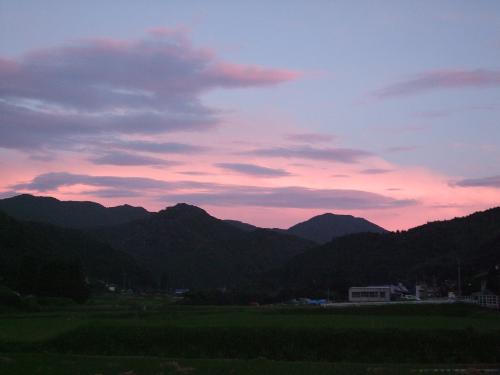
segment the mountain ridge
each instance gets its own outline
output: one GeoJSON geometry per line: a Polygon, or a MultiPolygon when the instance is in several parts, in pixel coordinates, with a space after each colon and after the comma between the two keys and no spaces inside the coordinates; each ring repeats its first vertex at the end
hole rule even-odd
{"type": "Polygon", "coordinates": [[[363,218],[355,217],[351,215],[342,215],[330,213],[325,213],[313,217],[303,222],[294,225],[287,229],[286,232],[304,238],[314,241],[321,244],[328,242],[334,238],[354,233],[365,232],[383,233],[388,231],[383,228],[363,218]]]}
{"type": "MultiPolygon", "coordinates": [[[[125,253],[139,268],[149,270],[157,285],[164,289],[176,287],[205,288],[253,286],[261,279],[267,285],[279,288],[307,287],[346,290],[349,286],[402,281],[412,284],[418,280],[446,282],[455,278],[457,260],[461,261],[464,280],[489,269],[494,264],[500,265],[500,207],[474,213],[464,217],[432,222],[401,232],[380,231],[355,233],[335,238],[321,245],[289,233],[285,230],[259,228],[248,224],[215,218],[201,208],[183,203],[156,212],[138,211],[140,217],[127,217],[125,222],[84,228],[85,232],[69,228],[60,228],[47,224],[19,222],[19,227],[27,231],[31,239],[27,246],[35,246],[39,242],[44,244],[42,250],[49,251],[51,242],[61,255],[65,247],[80,246],[78,241],[93,244],[108,254],[117,251],[121,254],[125,253]],[[33,229],[38,235],[29,234],[33,229]],[[89,240],[89,233],[95,238],[89,240]]],[[[346,215],[322,214],[298,225],[322,219],[343,218],[361,219],[346,215]]],[[[0,233],[8,233],[9,221],[0,221],[0,233]]],[[[109,208],[95,204],[99,211],[108,212],[109,208]]],[[[19,199],[30,202],[37,197],[25,196],[19,199]]],[[[58,200],[49,198],[43,202],[61,204],[58,200]]],[[[73,216],[78,216],[81,211],[75,210],[73,216]]],[[[109,266],[113,266],[112,262],[106,261],[109,266]]]]}
{"type": "Polygon", "coordinates": [[[318,288],[331,288],[346,291],[349,286],[360,286],[379,283],[384,284],[402,281],[411,285],[418,281],[445,283],[446,279],[452,284],[456,279],[457,268],[460,264],[463,280],[470,279],[476,274],[490,270],[493,265],[500,265],[500,206],[458,218],[432,222],[401,232],[375,233],[359,233],[336,238],[321,246],[316,247],[296,256],[286,263],[280,270],[276,270],[277,280],[274,285],[286,285],[291,288],[308,285],[314,285],[318,288]]]}
{"type": "Polygon", "coordinates": [[[127,204],[113,207],[106,207],[98,203],[90,201],[62,201],[52,197],[39,196],[35,196],[28,194],[24,194],[0,200],[0,209],[12,217],[19,220],[42,222],[68,228],[82,229],[104,225],[112,225],[147,217],[150,213],[142,207],[134,207],[127,204]]]}
{"type": "Polygon", "coordinates": [[[113,283],[121,285],[125,273],[130,283],[136,286],[152,287],[152,281],[147,274],[130,255],[115,249],[106,244],[79,230],[71,228],[64,228],[44,223],[19,221],[0,211],[0,282],[2,277],[6,283],[15,287],[19,272],[23,272],[23,259],[28,258],[33,259],[35,268],[39,268],[53,261],[67,260],[76,261],[82,264],[85,275],[92,279],[113,283]]]}
{"type": "MultiPolygon", "coordinates": [[[[79,229],[88,229],[96,227],[120,225],[131,221],[144,219],[153,214],[142,207],[137,207],[126,204],[113,207],[106,207],[98,203],[90,201],[63,201],[52,197],[38,196],[27,194],[23,194],[9,198],[0,199],[0,209],[18,220],[42,222],[64,227],[79,229]]],[[[222,220],[225,222],[245,231],[253,231],[259,229],[266,229],[281,233],[286,233],[321,244],[337,237],[355,232],[382,232],[386,230],[362,218],[357,218],[350,215],[340,215],[329,213],[325,213],[296,224],[287,229],[273,228],[263,228],[236,220],[222,220]]],[[[194,211],[208,213],[199,207],[185,203],[179,203],[157,212],[164,214],[166,210],[190,209],[194,211]]]]}
{"type": "MultiPolygon", "coordinates": [[[[387,230],[363,218],[356,217],[351,215],[342,215],[330,213],[324,213],[310,218],[302,222],[295,224],[287,229],[275,228],[265,228],[281,233],[285,233],[297,236],[315,242],[319,244],[323,244],[335,238],[354,233],[368,232],[381,233],[387,232],[387,230]]],[[[225,219],[224,221],[236,227],[246,231],[251,231],[261,228],[250,224],[236,220],[225,219]]]]}
{"type": "Polygon", "coordinates": [[[223,287],[229,285],[241,285],[252,282],[262,272],[273,268],[308,248],[313,247],[314,243],[291,235],[278,233],[265,229],[257,229],[251,232],[242,230],[210,215],[200,208],[184,204],[179,204],[152,214],[146,219],[115,226],[99,228],[93,232],[96,237],[107,242],[112,246],[142,259],[159,279],[165,279],[161,283],[176,287],[207,288],[223,287]]]}

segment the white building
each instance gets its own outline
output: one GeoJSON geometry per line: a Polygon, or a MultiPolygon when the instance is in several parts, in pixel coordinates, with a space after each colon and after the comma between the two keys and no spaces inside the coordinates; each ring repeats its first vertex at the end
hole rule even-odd
{"type": "Polygon", "coordinates": [[[379,287],[353,287],[349,288],[349,302],[383,302],[391,300],[391,286],[381,286],[379,287]]]}

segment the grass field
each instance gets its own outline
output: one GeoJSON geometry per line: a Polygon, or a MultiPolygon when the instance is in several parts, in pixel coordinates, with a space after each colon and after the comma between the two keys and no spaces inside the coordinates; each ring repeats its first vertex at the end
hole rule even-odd
{"type": "Polygon", "coordinates": [[[499,373],[494,365],[441,365],[425,366],[408,364],[404,365],[388,364],[363,364],[316,362],[296,362],[276,361],[264,359],[245,360],[211,359],[173,359],[157,357],[139,357],[58,355],[48,354],[38,355],[17,354],[0,357],[0,373],[7,375],[76,375],[166,375],[171,374],[222,375],[251,375],[255,374],[266,375],[316,375],[331,374],[340,375],[383,374],[388,375],[448,373],[463,373],[471,375],[485,373],[492,374],[499,373]]]}
{"type": "Polygon", "coordinates": [[[107,309],[95,309],[96,304],[89,304],[89,310],[79,307],[73,311],[53,309],[35,313],[0,314],[0,374],[127,374],[165,374],[187,372],[199,374],[314,374],[332,373],[345,374],[371,373],[404,374],[436,367],[435,363],[463,364],[491,363],[490,369],[500,362],[500,315],[496,312],[465,305],[403,305],[343,308],[339,309],[275,307],[206,307],[163,305],[154,311],[144,311],[140,303],[133,308],[115,307],[107,309]],[[364,365],[354,363],[372,363],[364,365]]]}

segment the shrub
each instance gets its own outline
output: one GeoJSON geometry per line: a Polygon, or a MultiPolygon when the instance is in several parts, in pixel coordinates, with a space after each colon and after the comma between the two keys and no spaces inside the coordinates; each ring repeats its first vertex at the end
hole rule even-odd
{"type": "Polygon", "coordinates": [[[4,286],[0,286],[0,306],[17,307],[21,307],[23,304],[20,294],[4,286]]]}

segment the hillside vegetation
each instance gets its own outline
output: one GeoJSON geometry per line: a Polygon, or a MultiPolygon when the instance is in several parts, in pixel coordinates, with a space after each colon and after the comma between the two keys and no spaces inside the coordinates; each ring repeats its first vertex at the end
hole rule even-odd
{"type": "Polygon", "coordinates": [[[153,283],[144,269],[140,268],[131,256],[123,252],[115,250],[108,245],[95,239],[87,234],[77,230],[58,227],[48,224],[29,222],[20,222],[0,212],[0,276],[3,283],[19,291],[27,294],[40,292],[40,284],[44,279],[51,284],[53,282],[46,279],[56,272],[61,272],[60,287],[64,288],[69,279],[61,277],[64,273],[64,269],[68,269],[67,273],[73,273],[80,269],[83,275],[91,279],[122,284],[124,274],[136,285],[148,286],[153,283]]]}
{"type": "Polygon", "coordinates": [[[264,272],[281,265],[294,256],[314,246],[312,242],[293,236],[263,229],[252,231],[245,231],[211,216],[197,207],[182,203],[153,214],[147,219],[112,227],[101,228],[94,233],[97,237],[110,243],[113,247],[125,251],[139,259],[160,279],[163,286],[175,287],[202,288],[235,287],[254,281],[264,272]]]}
{"type": "Polygon", "coordinates": [[[310,250],[297,256],[278,272],[272,274],[270,278],[277,277],[276,284],[297,287],[309,286],[318,289],[330,287],[345,291],[350,286],[385,284],[402,281],[411,286],[418,281],[425,281],[431,284],[447,282],[454,283],[457,278],[457,269],[460,264],[464,288],[480,289],[474,276],[479,273],[490,272],[491,282],[488,286],[498,292],[498,265],[500,265],[500,208],[495,208],[483,212],[479,212],[466,217],[445,221],[434,222],[402,232],[392,233],[370,233],[354,234],[335,239],[327,244],[310,250]]]}
{"type": "Polygon", "coordinates": [[[41,222],[64,227],[83,229],[92,227],[119,224],[139,219],[143,219],[149,216],[149,212],[141,207],[134,207],[127,205],[107,208],[95,202],[81,201],[63,201],[50,197],[38,197],[26,194],[0,200],[0,210],[6,213],[10,216],[19,220],[41,222]]]}

